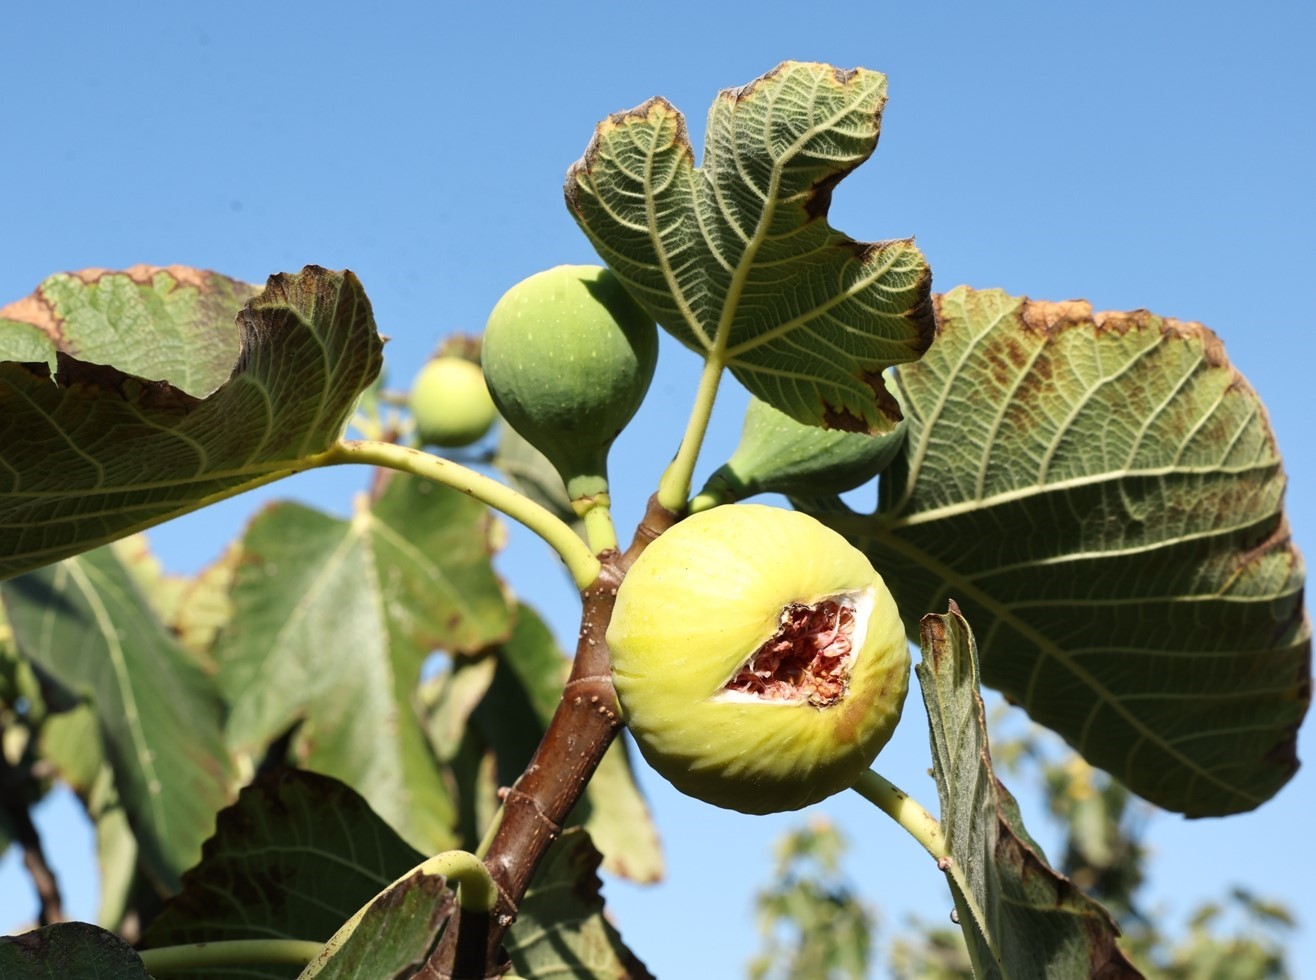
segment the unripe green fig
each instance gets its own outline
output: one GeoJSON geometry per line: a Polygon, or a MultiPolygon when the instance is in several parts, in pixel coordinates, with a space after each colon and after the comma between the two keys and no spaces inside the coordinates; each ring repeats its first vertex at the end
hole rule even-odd
{"type": "Polygon", "coordinates": [[[804,808],[852,785],[895,731],[907,690],[910,661],[905,632],[892,596],[866,558],[840,535],[803,513],[756,505],[726,505],[687,517],[653,541],[634,563],[620,587],[607,635],[614,681],[627,724],[648,763],[684,793],[716,805],[752,814],[804,808]]]}
{"type": "Polygon", "coordinates": [[[485,382],[480,366],[472,361],[457,356],[440,356],[429,360],[422,368],[411,388],[410,405],[419,438],[423,444],[449,448],[463,447],[476,442],[488,432],[496,417],[496,409],[485,382]]]}
{"type": "Polygon", "coordinates": [[[731,458],[712,475],[691,505],[692,512],[743,499],[762,493],[778,493],[798,498],[842,493],[866,483],[884,469],[902,448],[907,425],[903,419],[888,433],[877,435],[824,429],[802,423],[757,398],[750,398],[739,443],[731,458]]]}
{"type": "Polygon", "coordinates": [[[491,394],[504,420],[551,461],[562,477],[574,504],[607,492],[606,465],[608,449],[641,404],[656,366],[658,343],[656,325],[606,267],[563,265],[535,274],[508,290],[491,312],[484,335],[482,363],[491,394]]]}

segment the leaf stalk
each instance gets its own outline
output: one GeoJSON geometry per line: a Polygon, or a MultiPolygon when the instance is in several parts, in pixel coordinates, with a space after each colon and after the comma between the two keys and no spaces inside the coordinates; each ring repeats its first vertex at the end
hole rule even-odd
{"type": "Polygon", "coordinates": [[[547,509],[504,484],[461,465],[423,451],[387,442],[364,440],[343,440],[313,459],[313,465],[322,466],[355,463],[377,466],[408,473],[457,490],[482,502],[520,523],[541,537],[563,560],[577,587],[584,591],[598,578],[602,565],[589,548],[567,524],[547,509]]]}
{"type": "Polygon", "coordinates": [[[138,954],[146,970],[153,975],[165,975],[182,971],[231,966],[248,966],[258,964],[278,964],[304,966],[319,954],[324,944],[316,941],[289,939],[243,939],[200,943],[141,950],[138,954]]]}
{"type": "Polygon", "coordinates": [[[723,360],[719,352],[713,351],[707,356],[686,429],[676,456],[662,476],[657,493],[658,502],[668,510],[679,513],[684,510],[690,493],[693,473],[708,426],[724,368],[723,360]]]}

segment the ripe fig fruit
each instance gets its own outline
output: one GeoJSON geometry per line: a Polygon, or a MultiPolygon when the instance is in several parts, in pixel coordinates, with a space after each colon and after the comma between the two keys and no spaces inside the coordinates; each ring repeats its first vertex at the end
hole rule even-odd
{"type": "Polygon", "coordinates": [[[891,432],[880,435],[831,430],[805,424],[752,396],[745,417],[740,441],[729,461],[712,474],[690,508],[695,512],[718,504],[735,502],[761,493],[776,493],[801,498],[841,493],[867,483],[892,461],[903,445],[907,425],[903,418],[891,432]]]}
{"type": "Polygon", "coordinates": [[[476,442],[488,432],[496,417],[496,410],[479,365],[467,359],[454,356],[439,356],[427,361],[417,376],[411,390],[410,405],[419,438],[423,444],[449,448],[463,447],[476,442]]]}
{"type": "Polygon", "coordinates": [[[626,721],[647,761],[682,792],[716,805],[751,814],[799,809],[851,786],[887,742],[899,719],[908,686],[910,660],[905,633],[893,597],[865,557],[841,536],[804,513],[756,505],[724,505],[686,518],[654,540],[634,563],[620,587],[607,635],[615,684],[626,721]]]}
{"type": "Polygon", "coordinates": [[[483,342],[482,362],[489,387],[502,418],[554,464],[579,512],[595,497],[607,493],[606,460],[610,446],[641,404],[656,366],[658,344],[656,324],[628,294],[617,278],[603,266],[561,266],[541,272],[512,287],[498,302],[489,316],[483,342]]]}

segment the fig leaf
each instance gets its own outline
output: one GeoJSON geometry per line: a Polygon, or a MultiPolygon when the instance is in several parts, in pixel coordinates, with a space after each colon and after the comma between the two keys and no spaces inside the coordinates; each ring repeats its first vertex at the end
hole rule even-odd
{"type": "Polygon", "coordinates": [[[1095,314],[1085,302],[1049,303],[960,288],[939,298],[939,337],[926,358],[897,369],[895,386],[909,423],[905,447],[880,480],[878,509],[871,516],[830,513],[816,501],[804,506],[859,545],[888,581],[907,622],[953,598],[981,633],[983,680],[1065,738],[1079,753],[1155,804],[1194,817],[1251,810],[1275,794],[1297,770],[1296,734],[1310,700],[1310,627],[1303,605],[1304,568],[1283,513],[1284,474],[1274,437],[1256,393],[1229,362],[1219,339],[1205,327],[1139,312],[1095,314]]]}
{"type": "Polygon", "coordinates": [[[338,440],[358,397],[381,370],[382,346],[365,293],[355,275],[308,266],[300,273],[271,276],[264,291],[239,308],[255,289],[198,269],[136,267],[121,273],[94,270],[49,278],[33,295],[0,311],[0,357],[21,358],[0,364],[0,579],[45,565],[306,468],[338,440]]]}
{"type": "Polygon", "coordinates": [[[842,70],[821,64],[786,62],[750,84],[721,92],[710,111],[703,164],[696,167],[683,115],[660,97],[601,122],[582,158],[569,169],[565,189],[568,207],[603,259],[659,323],[686,346],[730,369],[751,393],[803,423],[873,433],[891,431],[901,414],[881,375],[889,365],[917,359],[932,340],[929,267],[911,239],[861,244],[833,229],[826,220],[833,187],[874,152],[886,97],[886,76],[864,69],[842,70]]]}
{"type": "Polygon", "coordinates": [[[1139,978],[1115,942],[1120,932],[1108,912],[1049,866],[1039,846],[1026,832],[1015,800],[993,772],[987,740],[986,714],[979,690],[976,646],[967,623],[953,604],[947,614],[925,616],[921,624],[923,659],[915,668],[929,717],[934,773],[941,805],[941,824],[951,853],[948,861],[958,864],[961,875],[947,877],[955,900],[957,918],[967,940],[976,976],[983,978],[1074,977],[1139,978]],[[959,881],[967,882],[968,893],[959,889],[959,881]]]}

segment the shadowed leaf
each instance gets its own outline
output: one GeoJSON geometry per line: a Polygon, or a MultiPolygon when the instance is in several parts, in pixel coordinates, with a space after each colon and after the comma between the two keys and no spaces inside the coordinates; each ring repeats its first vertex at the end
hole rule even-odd
{"type": "Polygon", "coordinates": [[[382,347],[365,294],[355,276],[308,266],[301,273],[272,276],[263,292],[238,311],[238,299],[249,288],[210,274],[176,268],[56,277],[0,316],[0,356],[30,359],[0,362],[0,578],[53,562],[302,469],[337,440],[358,396],[379,372],[382,347]],[[45,355],[32,361],[32,341],[56,345],[54,374],[45,355]],[[226,360],[231,372],[224,381],[214,364],[226,360]]]}
{"type": "Polygon", "coordinates": [[[453,896],[442,876],[424,874],[418,870],[374,899],[340,945],[310,963],[300,977],[321,980],[357,980],[364,977],[407,978],[425,962],[454,906],[453,896]]]}
{"type": "Polygon", "coordinates": [[[298,764],[346,781],[412,843],[431,853],[453,846],[455,818],[449,794],[423,728],[416,692],[424,656],[437,647],[461,653],[478,650],[507,636],[512,628],[506,598],[490,564],[494,523],[486,507],[459,493],[409,476],[395,474],[379,498],[344,521],[289,502],[266,509],[247,529],[232,592],[233,616],[213,648],[230,711],[228,741],[239,752],[255,754],[300,719],[292,751],[298,764]]]}
{"type": "Polygon", "coordinates": [[[69,980],[73,978],[94,978],[98,980],[151,980],[136,952],[122,938],[88,923],[67,922],[50,926],[16,937],[0,937],[0,977],[16,980],[69,980]]]}
{"type": "Polygon", "coordinates": [[[616,929],[605,918],[597,871],[601,858],[584,829],[567,830],[549,849],[532,882],[504,944],[518,974],[529,979],[553,977],[595,978],[606,977],[618,980],[652,980],[651,974],[622,941],[616,929]]]}
{"type": "MultiPolygon", "coordinates": [[[[184,875],[182,892],[169,902],[144,936],[144,948],[233,939],[273,938],[327,941],[345,921],[396,878],[423,860],[423,855],[406,845],[352,789],[330,778],[296,770],[283,770],[260,777],[241,793],[236,804],[219,813],[215,836],[206,842],[200,864],[184,875]]],[[[187,974],[209,980],[229,980],[238,976],[297,977],[297,967],[262,966],[259,973],[215,970],[187,974]]]]}
{"type": "Polygon", "coordinates": [[[908,623],[953,598],[979,628],[983,678],[1136,792],[1161,806],[1197,817],[1252,809],[1272,796],[1296,771],[1295,737],[1310,697],[1310,629],[1302,604],[1304,569],[1281,510],[1285,480],[1273,437],[1256,394],[1228,362],[1218,338],[1200,325],[1162,319],[1145,312],[1094,314],[1085,303],[1034,303],[994,291],[956,289],[939,300],[940,333],[927,357],[897,370],[896,387],[909,424],[903,453],[883,475],[877,512],[870,516],[818,513],[859,545],[887,579],[908,623]]]}
{"type": "Polygon", "coordinates": [[[948,615],[928,615],[921,620],[923,657],[916,669],[929,719],[933,766],[941,807],[941,823],[952,857],[968,886],[968,896],[948,874],[961,928],[966,936],[978,980],[993,978],[1100,978],[1104,980],[1139,977],[1117,946],[1118,929],[1108,913],[1050,867],[1038,846],[1026,832],[1015,801],[992,771],[983,704],[979,693],[976,648],[967,624],[953,605],[948,615]]]}
{"type": "Polygon", "coordinates": [[[927,347],[933,334],[929,269],[911,240],[861,244],[833,229],[826,220],[833,187],[874,152],[886,97],[886,76],[863,69],[845,71],[821,64],[786,62],[750,84],[721,92],[710,110],[703,163],[696,168],[683,116],[661,97],[601,122],[582,159],[569,169],[565,190],[568,206],[604,260],[661,325],[690,348],[730,370],[752,394],[803,423],[855,431],[888,432],[901,417],[880,376],[887,366],[916,359],[927,347]]]}
{"type": "MultiPolygon", "coordinates": [[[[86,699],[93,708],[103,750],[114,772],[115,784],[151,874],[167,891],[176,889],[180,872],[195,862],[202,843],[212,830],[214,813],[227,802],[234,773],[220,732],[222,705],[213,683],[161,624],[113,549],[100,549],[1,584],[0,589],[20,652],[61,687],[86,699]]],[[[94,757],[85,762],[67,762],[84,784],[96,767],[94,757]]]]}

